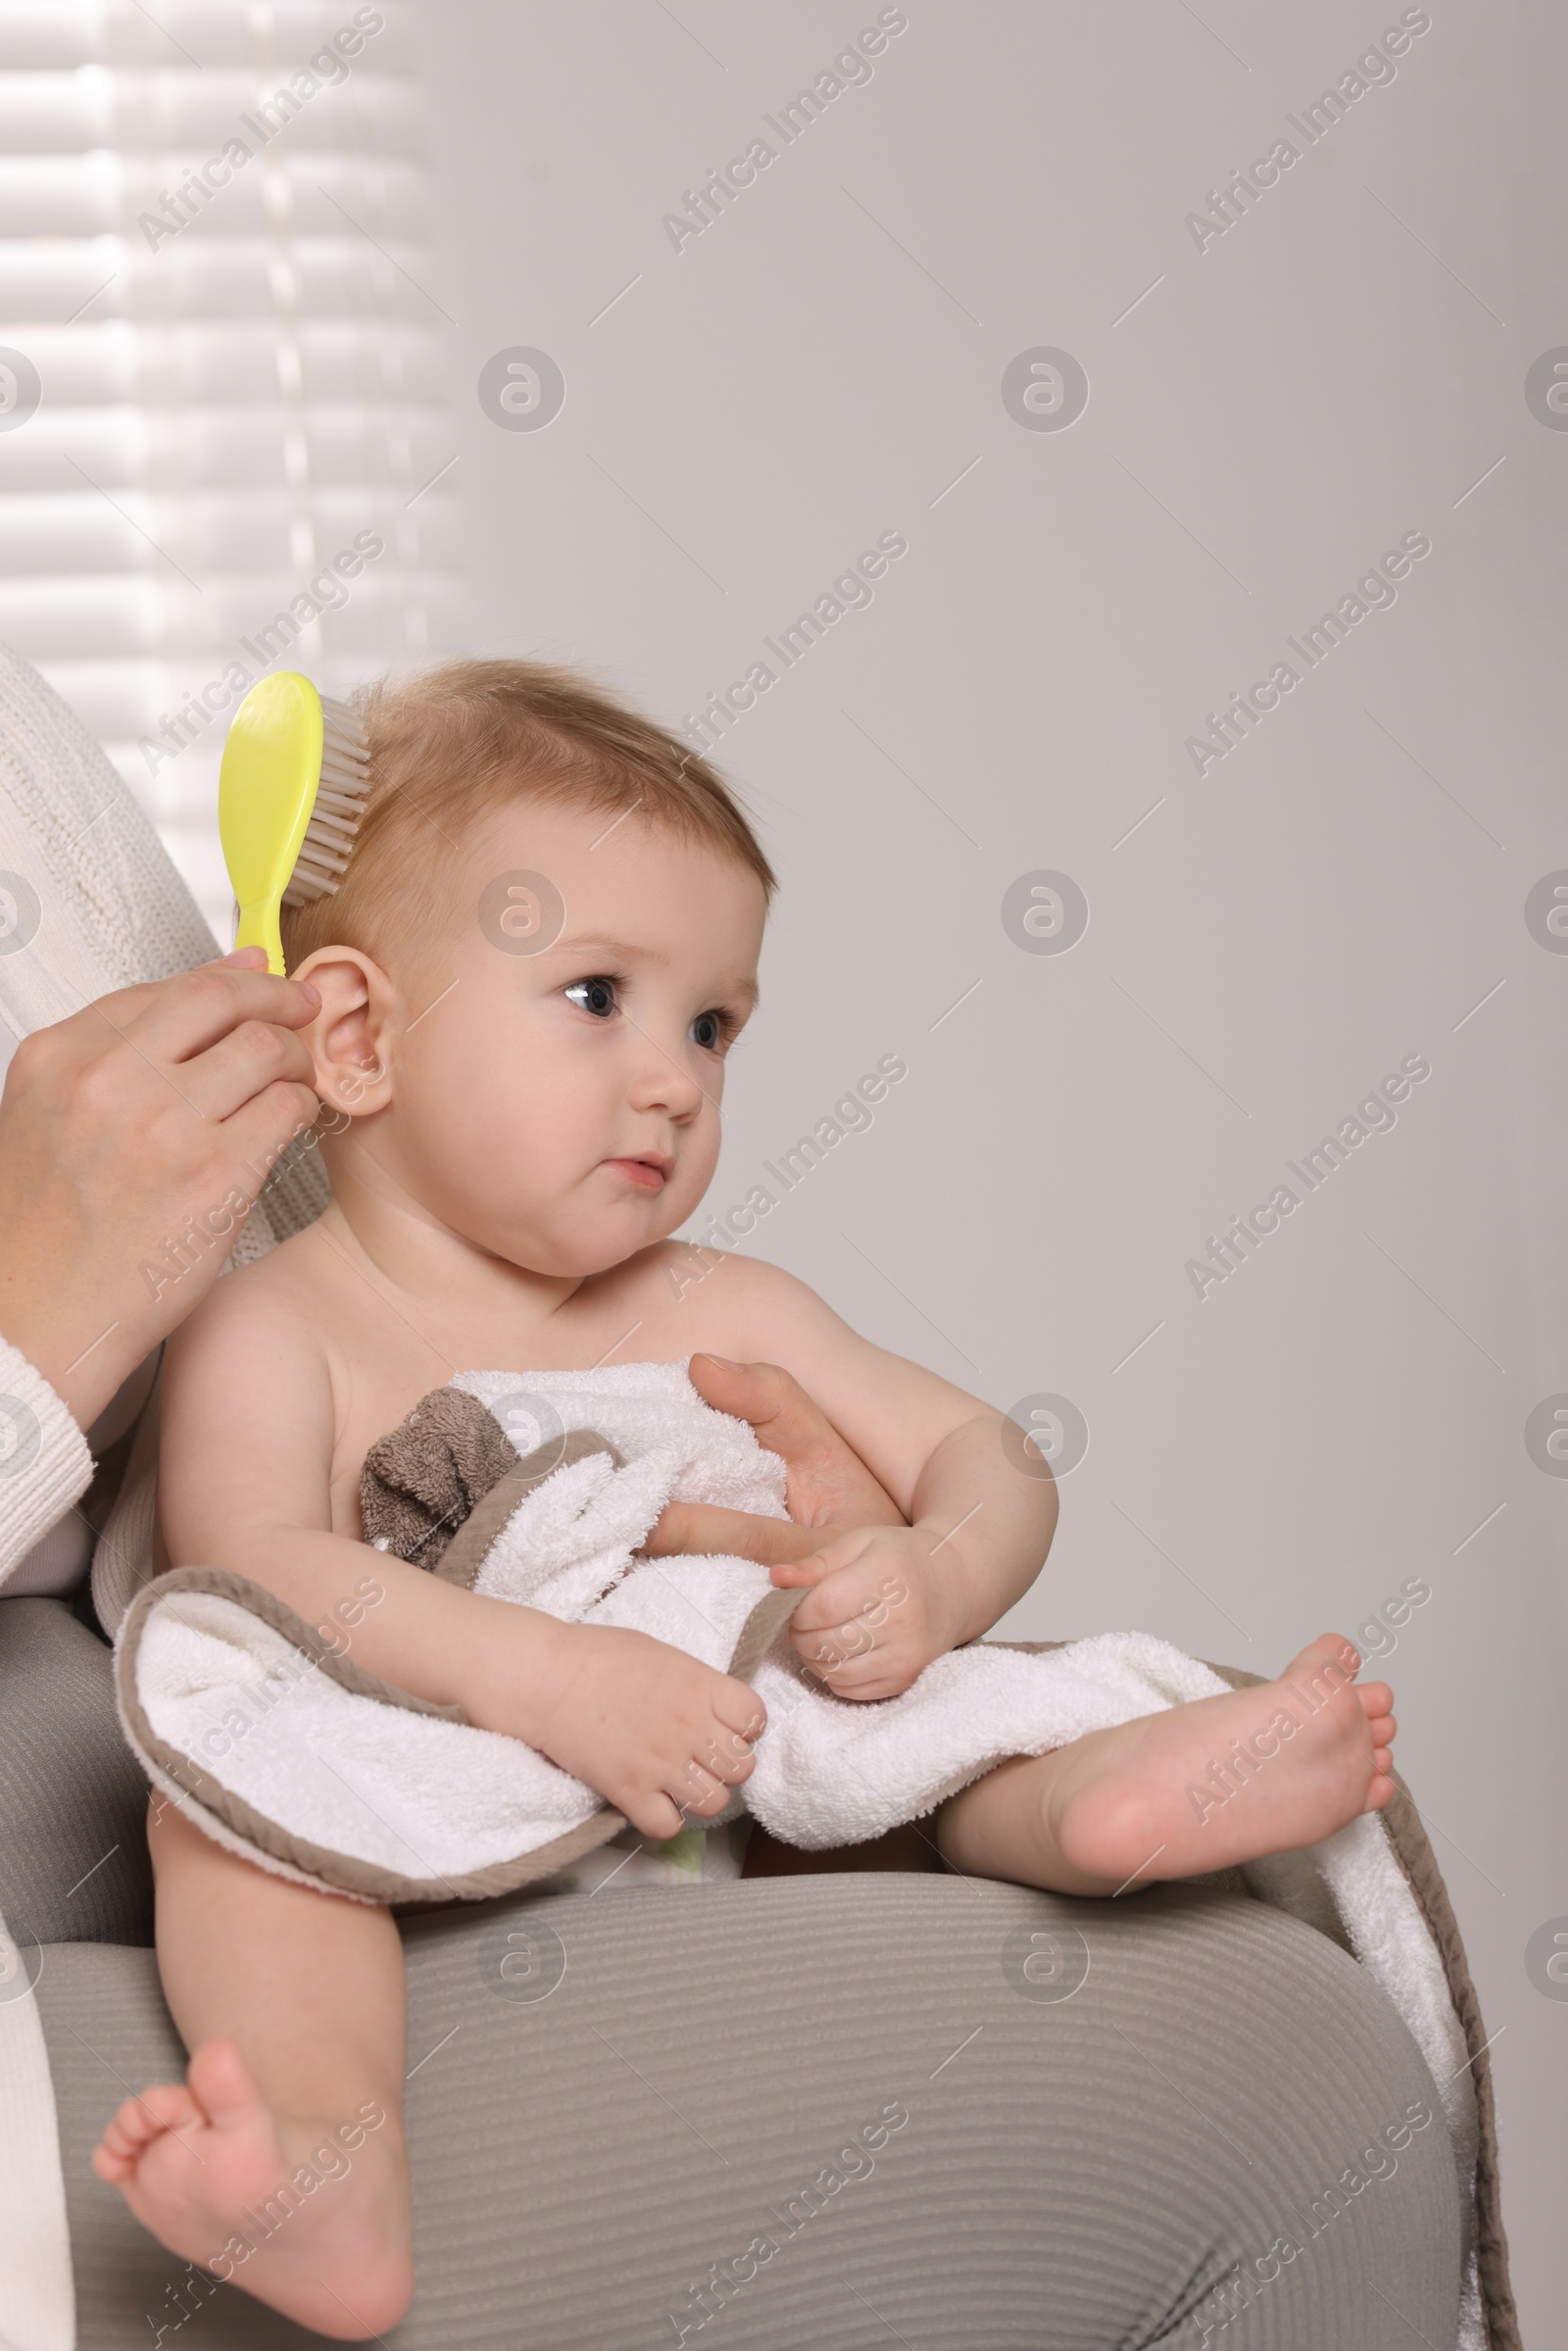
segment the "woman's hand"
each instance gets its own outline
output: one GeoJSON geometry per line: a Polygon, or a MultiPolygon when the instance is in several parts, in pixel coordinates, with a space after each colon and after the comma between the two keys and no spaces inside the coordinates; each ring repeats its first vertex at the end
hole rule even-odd
{"type": "Polygon", "coordinates": [[[312,1057],[298,1032],[319,1009],[315,989],[266,972],[264,952],[253,948],[167,980],[122,990],[22,1042],[11,1064],[0,1102],[0,1335],[24,1353],[86,1429],[126,1378],[208,1291],[278,1155],[318,1115],[312,1057]]]}
{"type": "Polygon", "coordinates": [[[784,1459],[790,1520],[778,1520],[718,1507],[673,1502],[666,1506],[643,1545],[645,1555],[720,1554],[745,1557],[770,1566],[818,1554],[822,1529],[906,1525],[903,1515],[869,1469],[788,1372],[771,1364],[739,1365],[701,1352],[690,1359],[689,1376],[703,1398],[717,1409],[751,1423],[761,1445],[784,1459]]]}

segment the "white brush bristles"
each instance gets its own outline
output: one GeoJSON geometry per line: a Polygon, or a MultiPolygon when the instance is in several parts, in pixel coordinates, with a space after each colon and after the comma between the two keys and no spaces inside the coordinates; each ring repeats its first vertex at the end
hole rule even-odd
{"type": "Polygon", "coordinates": [[[291,880],[281,899],[284,906],[299,906],[335,892],[348,864],[371,786],[368,747],[357,716],[350,705],[322,696],[323,738],[321,772],[310,822],[307,827],[291,880]]]}

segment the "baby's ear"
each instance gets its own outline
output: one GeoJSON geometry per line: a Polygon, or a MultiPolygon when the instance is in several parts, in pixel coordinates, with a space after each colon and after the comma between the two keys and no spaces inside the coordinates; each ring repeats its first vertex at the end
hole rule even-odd
{"type": "Polygon", "coordinates": [[[321,998],[320,1012],[300,1034],[311,1048],[316,1066],[315,1087],[325,1106],[359,1118],[388,1107],[393,1092],[389,1046],[401,1004],[394,984],[378,964],[360,951],[346,946],[329,946],[314,952],[289,976],[310,981],[321,998]]]}

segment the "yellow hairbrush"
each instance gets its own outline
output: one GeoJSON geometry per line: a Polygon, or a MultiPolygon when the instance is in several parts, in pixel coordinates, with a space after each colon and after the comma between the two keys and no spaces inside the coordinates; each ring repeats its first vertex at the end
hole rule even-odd
{"type": "Polygon", "coordinates": [[[234,947],[262,946],[276,976],[286,971],[278,924],[280,905],[299,906],[335,892],[352,851],[370,787],[368,746],[352,707],[321,696],[306,676],[285,670],[264,678],[245,696],[228,729],[221,762],[219,799],[220,835],[239,912],[234,947]]]}

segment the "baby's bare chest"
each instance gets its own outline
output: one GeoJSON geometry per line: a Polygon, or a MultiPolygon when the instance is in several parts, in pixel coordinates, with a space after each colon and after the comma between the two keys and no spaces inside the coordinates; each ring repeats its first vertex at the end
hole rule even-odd
{"type": "Polygon", "coordinates": [[[330,1360],[335,1404],[331,1478],[333,1532],[360,1536],[359,1488],[366,1457],[373,1444],[396,1428],[423,1397],[469,1370],[515,1371],[523,1382],[530,1373],[582,1370],[617,1363],[683,1360],[698,1351],[754,1354],[753,1336],[738,1319],[714,1254],[694,1249],[587,1285],[547,1321],[503,1310],[411,1318],[384,1299],[339,1298],[330,1324],[330,1360]]]}

